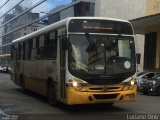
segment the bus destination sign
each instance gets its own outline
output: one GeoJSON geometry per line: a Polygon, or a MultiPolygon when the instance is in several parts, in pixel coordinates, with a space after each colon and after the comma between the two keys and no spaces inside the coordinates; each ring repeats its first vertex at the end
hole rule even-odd
{"type": "Polygon", "coordinates": [[[85,20],[79,19],[74,19],[70,21],[68,29],[69,32],[73,32],[86,33],[105,33],[120,34],[124,34],[133,35],[133,31],[130,23],[126,22],[117,21],[107,20],[98,20],[94,19],[96,20],[86,19],[85,20]]]}

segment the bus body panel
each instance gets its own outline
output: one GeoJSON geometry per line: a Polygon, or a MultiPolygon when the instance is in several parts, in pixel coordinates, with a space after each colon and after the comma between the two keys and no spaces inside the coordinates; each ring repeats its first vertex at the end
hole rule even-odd
{"type": "Polygon", "coordinates": [[[134,102],[136,99],[136,94],[137,88],[135,85],[132,89],[132,90],[123,91],[111,92],[83,92],[76,91],[72,88],[67,88],[67,100],[66,104],[72,105],[77,104],[88,104],[103,103],[107,103],[124,102],[134,102]],[[98,98],[93,97],[96,96],[97,94],[98,98]],[[113,96],[114,98],[109,98],[113,96]],[[116,96],[115,98],[114,96],[115,94],[116,96]]]}
{"type": "Polygon", "coordinates": [[[35,92],[36,93],[46,96],[47,96],[47,80],[49,79],[56,80],[57,74],[57,67],[56,60],[52,60],[40,61],[34,60],[32,61],[18,61],[18,69],[20,70],[16,70],[19,72],[13,73],[10,75],[13,77],[11,77],[14,82],[18,85],[24,88],[35,92]]]}

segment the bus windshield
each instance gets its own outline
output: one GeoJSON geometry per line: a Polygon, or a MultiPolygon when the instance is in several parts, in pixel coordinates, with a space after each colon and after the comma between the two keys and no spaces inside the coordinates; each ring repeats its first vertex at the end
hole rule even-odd
{"type": "Polygon", "coordinates": [[[84,74],[90,74],[111,75],[132,72],[136,71],[135,70],[135,55],[134,42],[133,37],[120,36],[110,35],[94,35],[85,33],[87,34],[79,35],[74,34],[70,35],[69,60],[69,69],[72,71],[84,74]]]}

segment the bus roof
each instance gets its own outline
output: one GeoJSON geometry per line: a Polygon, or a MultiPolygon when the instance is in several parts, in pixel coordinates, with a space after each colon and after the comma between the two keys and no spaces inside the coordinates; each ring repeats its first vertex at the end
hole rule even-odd
{"type": "Polygon", "coordinates": [[[112,18],[100,17],[69,17],[67,18],[62,20],[47,26],[43,28],[29,34],[19,38],[12,41],[12,44],[22,41],[27,40],[25,39],[29,39],[36,36],[41,34],[55,29],[56,28],[60,27],[67,26],[67,24],[68,24],[70,20],[77,19],[86,19],[101,20],[106,20],[117,21],[130,23],[129,21],[125,20],[112,18]]]}
{"type": "Polygon", "coordinates": [[[11,54],[1,54],[0,57],[6,57],[11,56],[11,54]]]}

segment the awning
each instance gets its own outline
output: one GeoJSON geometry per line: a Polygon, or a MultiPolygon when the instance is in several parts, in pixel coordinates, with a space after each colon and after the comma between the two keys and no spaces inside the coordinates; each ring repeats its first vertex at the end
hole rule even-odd
{"type": "Polygon", "coordinates": [[[129,21],[132,23],[134,30],[136,34],[145,34],[145,28],[147,28],[147,27],[155,25],[160,24],[160,13],[156,14],[148,16],[143,16],[145,17],[137,18],[129,21]]]}

